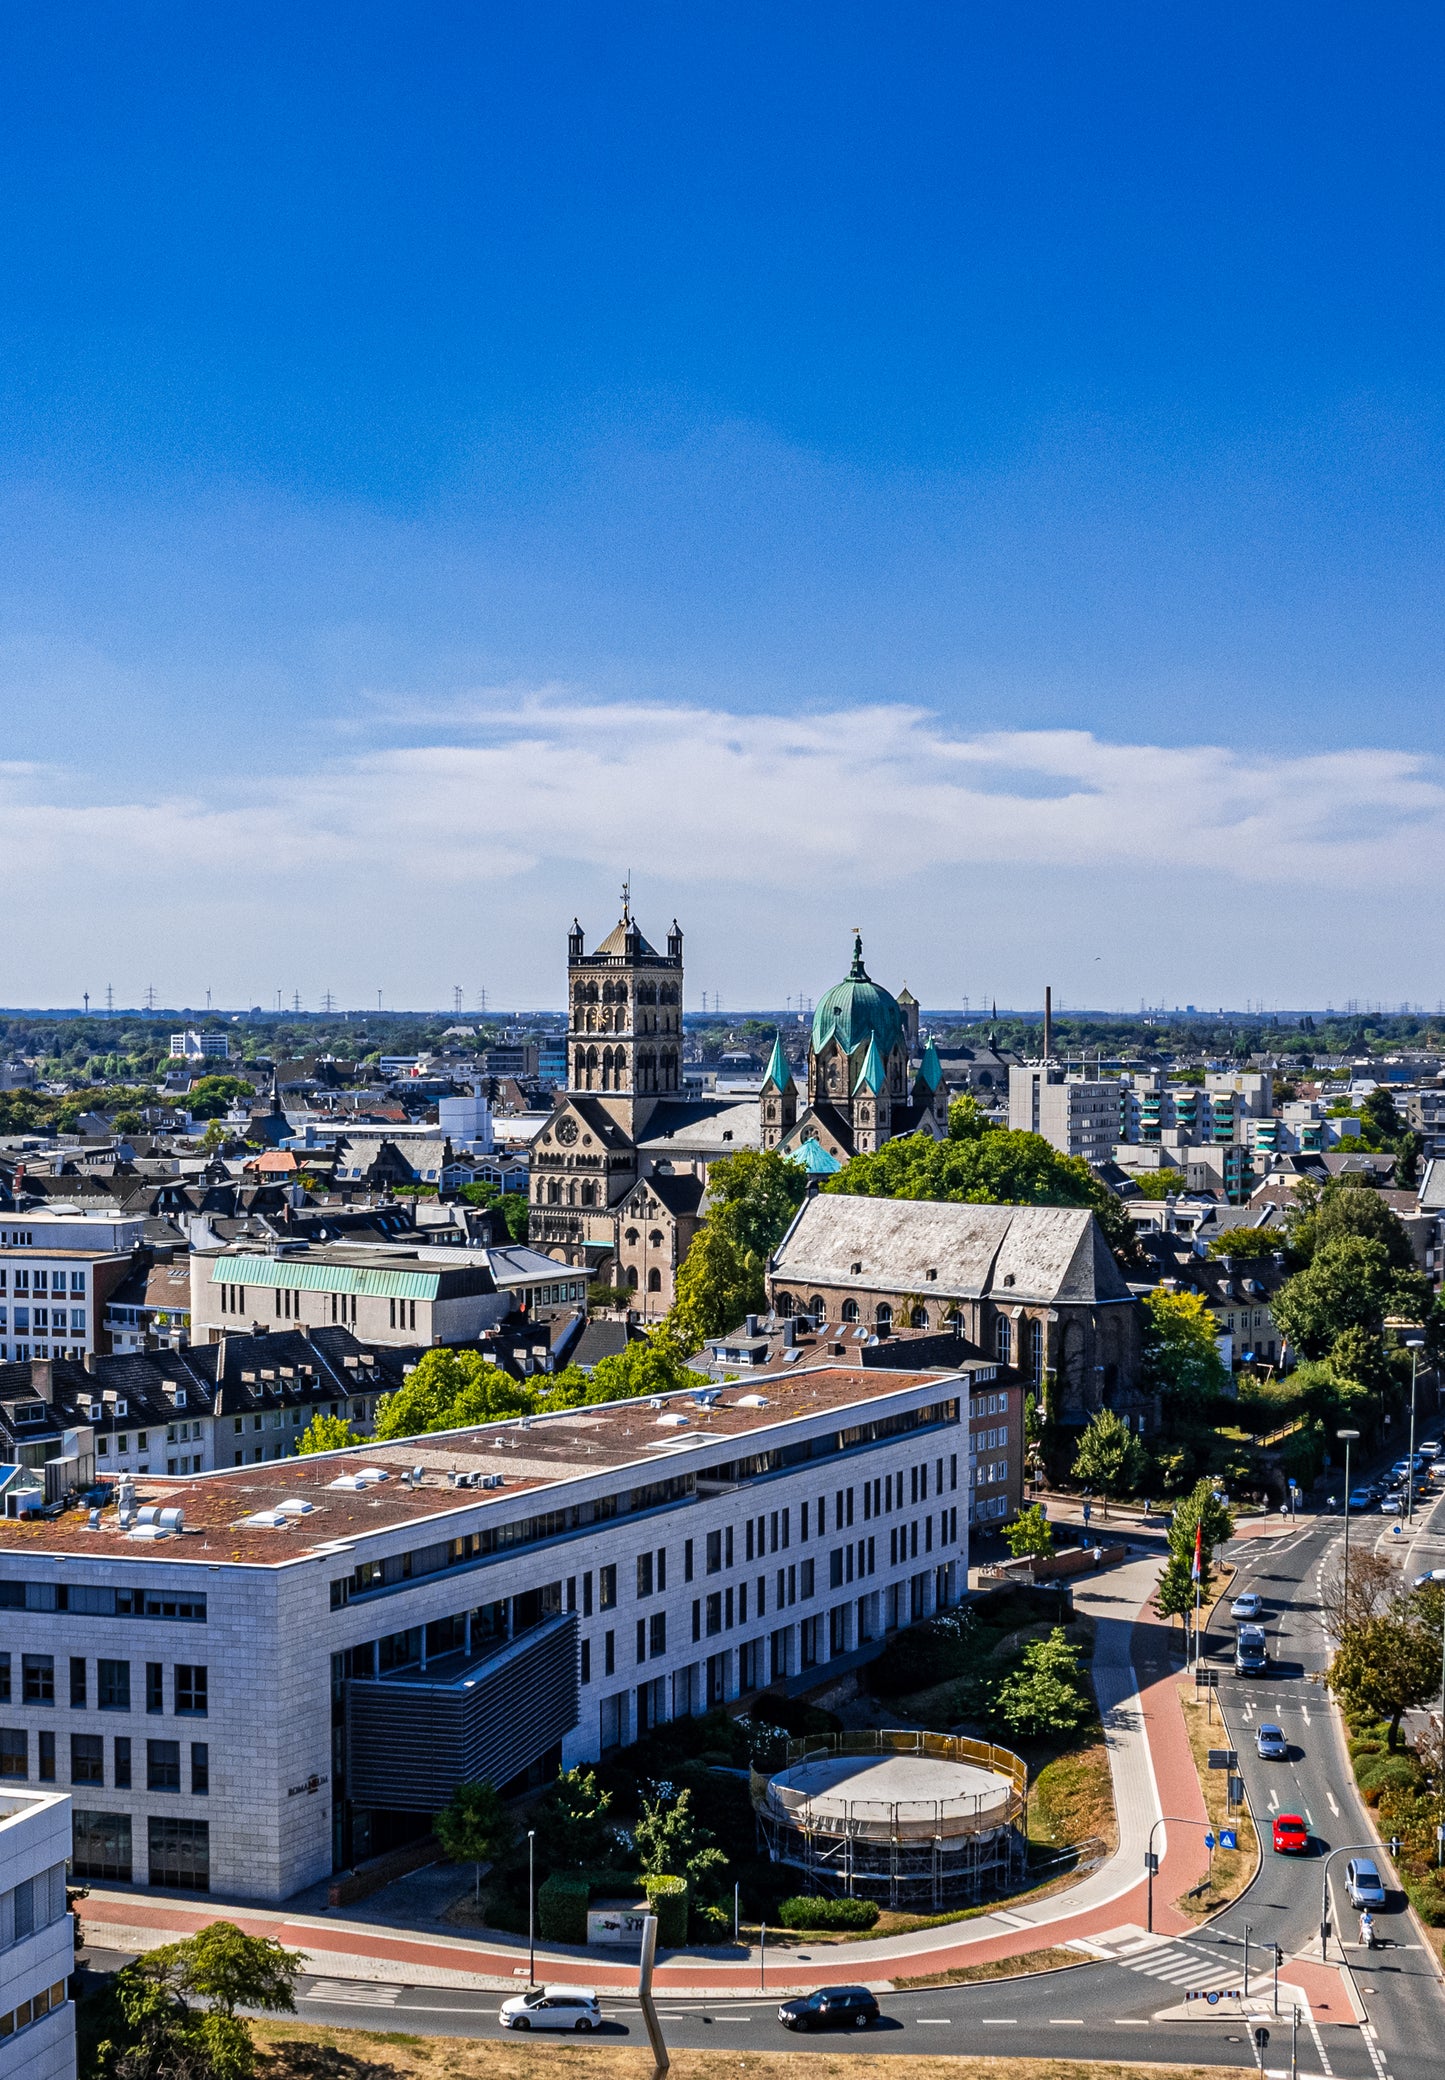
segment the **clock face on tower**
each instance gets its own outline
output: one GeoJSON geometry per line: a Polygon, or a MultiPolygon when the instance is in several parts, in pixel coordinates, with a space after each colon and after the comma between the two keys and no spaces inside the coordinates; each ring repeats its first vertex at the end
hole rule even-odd
{"type": "Polygon", "coordinates": [[[577,1140],[578,1130],[577,1123],[571,1117],[564,1117],[558,1124],[555,1130],[555,1139],[566,1146],[577,1140]]]}

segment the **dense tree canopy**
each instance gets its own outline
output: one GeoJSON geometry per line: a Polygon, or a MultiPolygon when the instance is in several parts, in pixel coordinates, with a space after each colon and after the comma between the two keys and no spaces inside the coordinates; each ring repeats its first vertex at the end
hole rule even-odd
{"type": "Polygon", "coordinates": [[[1360,1328],[1378,1337],[1387,1316],[1424,1321],[1432,1303],[1427,1281],[1416,1271],[1395,1268],[1385,1241],[1342,1231],[1316,1243],[1309,1264],[1285,1283],[1271,1303],[1275,1322],[1297,1352],[1314,1359],[1325,1356],[1346,1329],[1360,1328]]]}
{"type": "Polygon", "coordinates": [[[1155,1288],[1144,1295],[1146,1322],[1144,1349],[1144,1377],[1147,1385],[1164,1394],[1177,1412],[1204,1413],[1214,1398],[1228,1386],[1228,1374],[1218,1351],[1216,1323],[1201,1295],[1155,1288]]]}
{"type": "Polygon", "coordinates": [[[1095,1413],[1080,1439],[1072,1470],[1074,1478],[1099,1493],[1106,1501],[1136,1492],[1148,1466],[1148,1456],[1145,1446],[1116,1412],[1104,1409],[1095,1413]]]}
{"type": "Polygon", "coordinates": [[[747,1313],[760,1311],[766,1306],[765,1273],[767,1259],[784,1235],[804,1197],[807,1179],[802,1167],[771,1151],[740,1151],[713,1164],[708,1175],[707,1212],[676,1278],[676,1298],[666,1325],[674,1339],[687,1350],[698,1350],[706,1339],[734,1329],[747,1313]]]}
{"type": "Polygon", "coordinates": [[[1298,1193],[1287,1231],[1289,1250],[1303,1265],[1311,1262],[1320,1246],[1346,1235],[1381,1243],[1392,1268],[1406,1273],[1417,1269],[1413,1246],[1403,1223],[1377,1189],[1364,1179],[1349,1176],[1331,1180],[1319,1188],[1309,1183],[1298,1193]]]}

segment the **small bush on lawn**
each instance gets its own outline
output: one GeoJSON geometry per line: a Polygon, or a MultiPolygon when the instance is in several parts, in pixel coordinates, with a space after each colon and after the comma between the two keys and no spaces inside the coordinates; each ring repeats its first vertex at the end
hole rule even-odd
{"type": "Polygon", "coordinates": [[[872,1901],[856,1898],[794,1896],[782,1901],[778,1915],[784,1927],[800,1930],[862,1930],[874,1927],[879,1917],[879,1906],[872,1901]]]}
{"type": "Polygon", "coordinates": [[[689,1914],[689,1937],[694,1943],[708,1945],[724,1942],[731,1938],[733,1926],[731,1910],[720,1904],[694,1903],[689,1914]]]}
{"type": "Polygon", "coordinates": [[[1349,1750],[1352,1760],[1357,1762],[1366,1756],[1382,1752],[1384,1744],[1376,1739],[1365,1737],[1349,1741],[1349,1750]]]}

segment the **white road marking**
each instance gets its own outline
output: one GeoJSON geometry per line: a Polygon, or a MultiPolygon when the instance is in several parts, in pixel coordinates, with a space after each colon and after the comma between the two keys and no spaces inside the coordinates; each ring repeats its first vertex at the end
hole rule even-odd
{"type": "Polygon", "coordinates": [[[1115,2018],[1114,2026],[1133,2027],[1151,2027],[1151,2018],[1115,2018]]]}
{"type": "Polygon", "coordinates": [[[353,1981],[319,1981],[300,1998],[327,2003],[345,2003],[370,2006],[390,2006],[396,2003],[406,1988],[400,1984],[377,1984],[353,1981]]]}
{"type": "Polygon", "coordinates": [[[1017,2026],[1017,2018],[990,2018],[986,2017],[981,2019],[982,2026],[1017,2026]]]}
{"type": "Polygon", "coordinates": [[[1278,1810],[1279,1803],[1277,1793],[1275,1789],[1271,1786],[1268,1803],[1271,1811],[1278,1810]]]}
{"type": "Polygon", "coordinates": [[[1332,1794],[1327,1789],[1325,1793],[1327,1802],[1333,1815],[1339,1816],[1340,1810],[1332,1794]]]}
{"type": "Polygon", "coordinates": [[[919,2026],[951,2026],[951,2018],[914,2017],[915,2024],[919,2026]]]}
{"type": "Polygon", "coordinates": [[[1083,2027],[1083,2018],[1071,2018],[1049,2017],[1048,2020],[1051,2026],[1060,2026],[1083,2027]]]}

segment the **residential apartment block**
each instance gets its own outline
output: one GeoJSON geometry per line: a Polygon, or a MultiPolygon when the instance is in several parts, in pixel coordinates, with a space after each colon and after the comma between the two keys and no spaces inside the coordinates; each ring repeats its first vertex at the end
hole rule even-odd
{"type": "Polygon", "coordinates": [[[277,1901],[366,1855],[421,1836],[459,1782],[486,1778],[511,1791],[627,1742],[656,1722],[780,1684],[801,1691],[872,1656],[889,1631],[959,1600],[968,1578],[968,1380],[957,1374],[824,1365],[649,1401],[632,1401],[187,1479],[133,1484],[145,1523],[107,1508],[95,1530],[82,1510],[24,1526],[0,1519],[0,1595],[9,1680],[0,1709],[0,1790],[69,1785],[85,1806],[75,1834],[74,1874],[277,1901]]]}
{"type": "Polygon", "coordinates": [[[1097,1163],[1108,1161],[1121,1131],[1121,1086],[1118,1080],[1094,1080],[1066,1073],[1062,1068],[1045,1063],[1014,1066],[1009,1070],[1009,1127],[1039,1134],[1062,1153],[1097,1163]]]}
{"type": "Polygon", "coordinates": [[[63,1357],[79,1360],[109,1345],[102,1319],[110,1297],[134,1271],[145,1232],[143,1219],[112,1215],[29,1210],[0,1216],[0,1360],[63,1357]]]}

